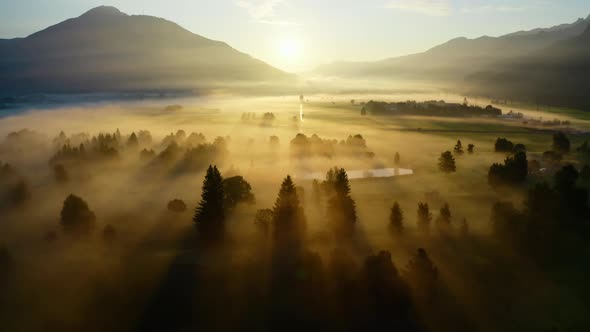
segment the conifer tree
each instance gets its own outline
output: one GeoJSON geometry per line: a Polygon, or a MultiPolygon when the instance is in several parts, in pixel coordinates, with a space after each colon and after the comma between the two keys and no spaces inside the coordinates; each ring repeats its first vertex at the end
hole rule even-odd
{"type": "Polygon", "coordinates": [[[432,219],[432,215],[430,212],[428,203],[419,203],[418,206],[417,216],[418,215],[417,221],[418,227],[423,233],[428,234],[429,234],[430,227],[430,223],[432,219]]]}
{"type": "Polygon", "coordinates": [[[448,204],[446,204],[440,209],[440,213],[436,221],[437,221],[437,226],[439,231],[442,235],[446,235],[450,232],[451,224],[451,213],[450,208],[448,204]]]}
{"type": "Polygon", "coordinates": [[[390,228],[393,233],[397,235],[402,234],[404,229],[403,222],[403,212],[400,207],[399,203],[396,201],[393,205],[391,209],[390,216],[390,228]]]}
{"type": "Polygon", "coordinates": [[[273,236],[276,245],[286,245],[290,246],[299,243],[302,239],[306,226],[306,222],[303,209],[300,203],[295,185],[292,180],[289,174],[282,183],[273,210],[272,226],[273,236]]]}
{"type": "Polygon", "coordinates": [[[442,152],[440,158],[439,156],[438,164],[439,170],[445,173],[449,173],[456,172],[456,169],[455,160],[451,152],[447,151],[443,153],[442,152]]]}
{"type": "MultiPolygon", "coordinates": [[[[333,186],[333,193],[328,205],[328,214],[330,217],[337,235],[350,235],[354,230],[354,226],[357,220],[356,205],[350,194],[351,190],[349,180],[346,171],[341,168],[334,171],[332,186],[333,186]]],[[[326,175],[329,179],[330,174],[326,175]]]]}
{"type": "Polygon", "coordinates": [[[454,150],[455,154],[462,155],[464,153],[461,141],[459,140],[458,140],[454,148],[454,150]]]}
{"type": "Polygon", "coordinates": [[[201,200],[195,212],[193,220],[196,224],[199,232],[205,239],[212,240],[218,240],[223,236],[225,229],[224,199],[223,180],[221,175],[216,166],[210,165],[208,169],[203,183],[201,200]]]}

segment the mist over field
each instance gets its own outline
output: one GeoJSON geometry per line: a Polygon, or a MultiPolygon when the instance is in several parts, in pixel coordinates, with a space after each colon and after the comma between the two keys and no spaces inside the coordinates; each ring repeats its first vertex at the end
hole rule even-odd
{"type": "MultiPolygon", "coordinates": [[[[13,331],[589,331],[590,327],[590,244],[590,117],[586,111],[588,95],[582,88],[587,65],[584,55],[589,20],[495,37],[459,38],[420,54],[374,62],[338,62],[295,75],[239,51],[228,44],[199,36],[168,20],[145,15],[128,15],[113,7],[99,7],[24,38],[0,40],[0,331],[13,331]],[[548,94],[551,77],[570,78],[548,94]]],[[[259,12],[248,2],[240,2],[252,18],[272,27],[299,26],[293,22],[277,22],[274,2],[259,12]]],[[[284,58],[300,56],[298,44],[291,38],[279,44],[284,58]]]]}

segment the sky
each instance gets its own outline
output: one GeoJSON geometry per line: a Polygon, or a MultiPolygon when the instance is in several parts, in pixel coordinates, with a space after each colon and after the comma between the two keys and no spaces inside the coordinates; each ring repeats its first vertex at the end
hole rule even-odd
{"type": "Polygon", "coordinates": [[[308,71],[321,64],[336,61],[371,61],[423,51],[457,37],[497,36],[512,32],[573,22],[578,18],[587,18],[590,14],[590,0],[341,0],[99,0],[0,0],[0,38],[23,37],[69,18],[76,17],[90,9],[102,5],[115,6],[125,13],[158,16],[175,22],[187,29],[205,37],[226,42],[236,49],[249,54],[281,69],[292,72],[308,71]]]}

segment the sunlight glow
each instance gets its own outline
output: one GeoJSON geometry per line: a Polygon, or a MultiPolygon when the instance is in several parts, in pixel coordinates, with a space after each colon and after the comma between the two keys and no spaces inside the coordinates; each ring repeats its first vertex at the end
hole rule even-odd
{"type": "Polygon", "coordinates": [[[299,57],[301,52],[301,47],[300,42],[294,39],[284,39],[279,42],[278,49],[279,52],[282,57],[291,60],[295,59],[299,57]]]}

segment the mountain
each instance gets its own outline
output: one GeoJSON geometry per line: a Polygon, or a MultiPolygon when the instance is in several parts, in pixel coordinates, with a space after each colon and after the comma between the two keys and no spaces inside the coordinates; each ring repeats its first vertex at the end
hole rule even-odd
{"type": "Polygon", "coordinates": [[[378,77],[408,79],[453,80],[505,59],[516,58],[545,48],[559,41],[580,35],[589,26],[590,16],[585,19],[580,19],[573,23],[556,26],[551,28],[517,32],[499,37],[491,37],[485,36],[475,39],[457,38],[430,49],[426,52],[372,62],[343,62],[323,65],[315,69],[317,73],[329,76],[344,77],[378,77]]]}
{"type": "Polygon", "coordinates": [[[193,33],[172,22],[157,17],[128,15],[113,7],[102,6],[91,10],[76,18],[70,19],[24,38],[0,40],[0,91],[17,93],[44,92],[95,92],[153,90],[192,90],[210,87],[224,87],[229,85],[254,84],[291,80],[292,76],[234,49],[222,42],[211,40],[193,33]]]}
{"type": "Polygon", "coordinates": [[[561,41],[541,50],[533,52],[524,56],[499,62],[494,65],[467,76],[465,80],[469,93],[498,96],[504,99],[525,100],[540,104],[572,107],[590,110],[590,95],[587,90],[590,85],[590,25],[580,35],[561,41]]]}

